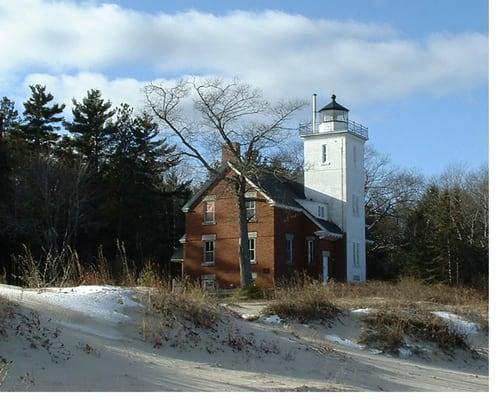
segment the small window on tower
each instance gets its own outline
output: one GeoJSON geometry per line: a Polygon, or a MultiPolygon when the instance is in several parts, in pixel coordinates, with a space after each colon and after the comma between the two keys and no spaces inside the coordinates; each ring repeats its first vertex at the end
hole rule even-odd
{"type": "Polygon", "coordinates": [[[327,146],[328,145],[324,144],[322,146],[322,163],[326,163],[327,161],[327,146]]]}

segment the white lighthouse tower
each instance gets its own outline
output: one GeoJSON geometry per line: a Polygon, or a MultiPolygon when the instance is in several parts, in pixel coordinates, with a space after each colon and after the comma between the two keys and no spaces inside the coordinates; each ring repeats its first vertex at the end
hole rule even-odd
{"type": "Polygon", "coordinates": [[[314,202],[318,204],[326,204],[327,210],[323,217],[339,226],[345,234],[346,256],[346,277],[348,281],[366,281],[365,216],[364,199],[364,145],[368,138],[368,129],[361,125],[349,119],[349,110],[340,104],[336,102],[336,96],[332,94],[332,101],[317,112],[316,107],[316,95],[313,95],[313,120],[311,128],[301,133],[304,140],[304,162],[305,166],[304,183],[306,201],[314,202]]]}

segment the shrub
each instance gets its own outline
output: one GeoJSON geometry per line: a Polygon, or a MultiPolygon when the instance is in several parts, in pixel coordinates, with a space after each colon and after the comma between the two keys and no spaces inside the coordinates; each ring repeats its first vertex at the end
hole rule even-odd
{"type": "Polygon", "coordinates": [[[408,336],[418,340],[427,341],[437,344],[443,350],[449,351],[459,348],[468,348],[463,336],[449,330],[448,325],[438,317],[426,311],[421,311],[409,309],[389,309],[385,310],[380,310],[364,317],[365,328],[360,338],[362,343],[372,346],[377,346],[388,352],[398,352],[399,348],[405,344],[404,336],[408,336]]]}
{"type": "Polygon", "coordinates": [[[166,287],[158,288],[151,291],[150,298],[150,302],[152,309],[162,314],[168,320],[184,320],[193,324],[197,327],[208,328],[213,328],[220,318],[220,307],[215,300],[213,296],[198,284],[184,282],[184,286],[180,287],[176,290],[171,290],[166,287]]]}
{"type": "Polygon", "coordinates": [[[303,323],[304,322],[315,320],[327,320],[335,318],[341,311],[335,304],[331,289],[329,285],[323,285],[320,282],[307,278],[293,280],[289,283],[283,284],[276,288],[273,297],[273,302],[265,308],[264,312],[270,314],[276,314],[283,318],[289,318],[303,323]]]}
{"type": "Polygon", "coordinates": [[[265,299],[267,296],[265,290],[257,287],[253,285],[247,288],[238,288],[233,291],[231,298],[231,300],[235,301],[242,300],[258,300],[265,299]]]}

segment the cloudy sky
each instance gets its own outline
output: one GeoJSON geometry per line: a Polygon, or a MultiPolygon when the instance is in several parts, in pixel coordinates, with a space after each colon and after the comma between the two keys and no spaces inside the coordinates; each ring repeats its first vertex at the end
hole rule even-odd
{"type": "Polygon", "coordinates": [[[396,163],[433,175],[452,162],[464,162],[473,168],[487,162],[488,130],[487,112],[488,98],[488,13],[486,0],[423,0],[411,2],[406,0],[302,1],[156,1],[152,0],[103,2],[95,1],[0,0],[0,95],[12,98],[20,106],[27,95],[29,83],[44,83],[60,102],[69,103],[71,98],[81,98],[89,88],[98,88],[115,103],[126,101],[141,108],[143,100],[141,89],[149,80],[174,79],[188,75],[214,75],[239,78],[261,88],[269,98],[309,98],[313,92],[318,93],[320,105],[327,103],[332,92],[336,92],[339,102],[351,109],[351,118],[369,127],[370,141],[378,150],[388,153],[396,163]]]}

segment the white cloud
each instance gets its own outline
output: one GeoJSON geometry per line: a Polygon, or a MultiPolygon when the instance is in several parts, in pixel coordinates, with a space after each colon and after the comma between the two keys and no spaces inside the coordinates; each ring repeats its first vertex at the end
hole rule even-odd
{"type": "Polygon", "coordinates": [[[144,99],[143,88],[148,82],[139,81],[134,79],[109,79],[103,74],[87,72],[81,72],[74,75],[60,74],[61,75],[40,74],[38,73],[30,74],[25,78],[23,87],[25,88],[22,98],[27,98],[29,95],[28,85],[39,83],[45,85],[50,93],[55,95],[55,100],[68,106],[64,112],[69,113],[72,105],[72,97],[79,101],[89,89],[100,89],[105,98],[110,100],[115,105],[122,103],[127,103],[139,108],[143,107],[144,99]]]}
{"type": "Polygon", "coordinates": [[[319,20],[277,11],[249,12],[233,12],[221,16],[194,11],[172,14],[148,14],[109,4],[82,3],[33,0],[0,0],[0,54],[7,55],[0,58],[0,91],[13,90],[15,78],[22,76],[26,82],[42,81],[54,86],[53,92],[62,91],[65,98],[81,97],[89,87],[100,86],[107,97],[134,102],[139,101],[142,82],[134,79],[108,78],[103,74],[116,68],[120,71],[144,70],[152,79],[189,73],[211,73],[228,77],[236,76],[263,89],[273,97],[307,96],[314,91],[326,97],[333,89],[349,104],[399,98],[420,91],[439,94],[452,92],[484,84],[487,79],[488,40],[485,34],[473,33],[446,35],[433,35],[420,41],[403,38],[388,26],[351,21],[319,20]]]}

